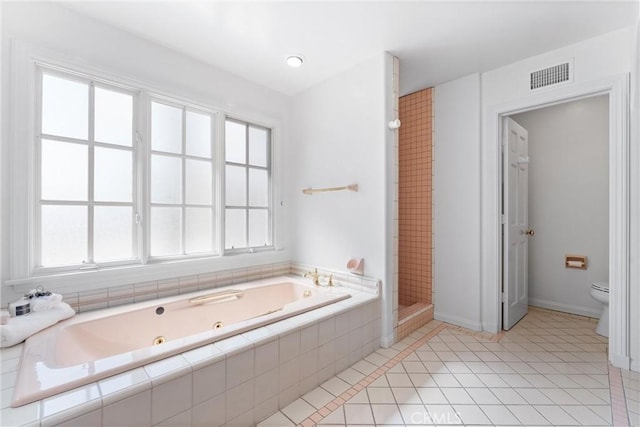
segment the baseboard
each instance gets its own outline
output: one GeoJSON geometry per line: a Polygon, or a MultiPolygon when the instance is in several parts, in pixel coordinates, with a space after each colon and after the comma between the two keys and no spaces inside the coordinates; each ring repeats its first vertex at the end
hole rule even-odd
{"type": "Polygon", "coordinates": [[[446,314],[436,311],[434,311],[434,319],[476,331],[482,331],[482,324],[479,322],[474,322],[469,320],[446,314]]]}
{"type": "Polygon", "coordinates": [[[381,336],[381,338],[380,343],[382,348],[387,348],[391,347],[394,343],[394,335],[392,332],[391,336],[381,336]]]}
{"type": "Polygon", "coordinates": [[[528,301],[531,306],[553,310],[568,313],[600,319],[601,310],[595,309],[588,307],[579,306],[560,303],[552,301],[544,300],[539,299],[530,297],[528,301]]]}
{"type": "Polygon", "coordinates": [[[612,365],[619,368],[626,369],[628,370],[631,366],[631,362],[632,363],[630,358],[622,355],[616,354],[609,354],[609,358],[612,365]]]}
{"type": "Polygon", "coordinates": [[[637,372],[640,372],[640,359],[631,359],[630,368],[630,370],[637,372]]]}

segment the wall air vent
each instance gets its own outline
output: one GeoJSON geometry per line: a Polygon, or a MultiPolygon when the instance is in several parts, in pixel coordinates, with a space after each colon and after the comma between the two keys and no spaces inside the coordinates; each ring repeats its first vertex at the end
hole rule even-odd
{"type": "Polygon", "coordinates": [[[571,72],[570,61],[565,63],[561,64],[535,71],[530,74],[530,89],[533,90],[569,81],[571,80],[571,72]]]}

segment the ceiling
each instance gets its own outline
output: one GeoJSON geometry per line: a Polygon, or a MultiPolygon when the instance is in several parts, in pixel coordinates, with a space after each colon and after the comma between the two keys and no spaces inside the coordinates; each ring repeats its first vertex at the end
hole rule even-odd
{"type": "Polygon", "coordinates": [[[476,72],[485,71],[582,40],[634,24],[638,22],[638,1],[519,1],[451,1],[361,1],[349,2],[329,1],[319,2],[297,1],[210,1],[190,2],[172,1],[64,2],[64,6],[283,93],[291,96],[386,50],[400,58],[401,70],[400,79],[401,95],[476,72]],[[305,59],[304,65],[297,69],[286,67],[285,58],[290,53],[301,53],[305,59]]]}

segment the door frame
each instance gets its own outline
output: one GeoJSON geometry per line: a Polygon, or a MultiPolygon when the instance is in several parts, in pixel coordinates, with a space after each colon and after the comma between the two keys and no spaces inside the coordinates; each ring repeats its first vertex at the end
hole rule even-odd
{"type": "Polygon", "coordinates": [[[630,268],[629,251],[630,184],[629,107],[629,74],[624,74],[600,80],[564,86],[556,89],[550,89],[503,104],[488,107],[485,119],[487,141],[482,145],[481,208],[481,269],[482,326],[485,331],[496,333],[502,329],[501,306],[502,261],[501,253],[502,249],[501,219],[502,205],[501,189],[502,179],[500,166],[503,118],[510,115],[579,99],[601,95],[609,95],[609,283],[610,287],[609,300],[610,311],[609,336],[609,359],[614,366],[629,369],[630,362],[629,345],[629,275],[630,268]]]}

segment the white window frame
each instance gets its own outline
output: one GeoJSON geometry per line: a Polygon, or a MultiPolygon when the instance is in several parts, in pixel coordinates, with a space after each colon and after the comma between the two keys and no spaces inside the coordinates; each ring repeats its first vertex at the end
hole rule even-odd
{"type": "Polygon", "coordinates": [[[226,206],[226,192],[222,200],[223,206],[222,214],[224,219],[226,215],[226,209],[244,209],[246,213],[246,221],[245,228],[247,246],[236,248],[226,248],[224,229],[225,220],[221,220],[223,238],[221,245],[225,254],[234,254],[246,252],[252,253],[256,251],[273,250],[274,246],[273,193],[273,181],[272,177],[273,173],[272,138],[273,129],[256,123],[230,116],[225,116],[225,126],[227,120],[244,125],[246,129],[245,141],[246,145],[245,149],[246,163],[227,162],[224,155],[222,161],[222,171],[224,176],[227,165],[246,167],[246,202],[244,206],[226,206]],[[268,214],[268,231],[271,243],[270,245],[254,246],[249,246],[249,211],[252,209],[267,210],[268,214]],[[252,127],[266,129],[268,133],[267,167],[254,166],[249,164],[249,128],[252,127]],[[267,207],[259,207],[251,206],[249,202],[249,170],[252,169],[266,170],[268,175],[268,182],[267,207]]]}
{"type": "Polygon", "coordinates": [[[132,210],[132,258],[100,263],[100,267],[113,267],[140,263],[140,247],[136,222],[140,206],[139,194],[137,182],[138,154],[136,139],[136,125],[138,114],[138,97],[139,91],[119,84],[55,68],[38,63],[35,70],[35,115],[34,132],[35,154],[33,173],[34,178],[33,223],[33,245],[32,258],[30,262],[33,275],[40,275],[81,270],[93,269],[98,267],[93,258],[94,238],[93,206],[130,206],[132,210]],[[58,266],[41,266],[41,247],[41,210],[43,205],[56,205],[87,206],[88,221],[87,226],[87,259],[81,264],[58,266]],[[76,143],[88,147],[88,198],[87,202],[77,201],[70,202],[57,200],[43,201],[41,195],[41,179],[42,139],[70,143],[76,143]],[[42,133],[42,109],[43,99],[42,84],[44,74],[82,83],[89,86],[88,111],[88,135],[86,140],[47,134],[42,133]],[[131,152],[132,156],[132,202],[96,202],[93,196],[94,158],[93,153],[96,146],[131,152]],[[95,113],[95,87],[100,87],[132,96],[132,147],[96,142],[94,133],[95,113]]]}
{"type": "MultiPolygon", "coordinates": [[[[139,164],[147,147],[150,128],[147,111],[150,98],[174,100],[185,105],[193,105],[199,110],[216,110],[215,141],[224,141],[224,121],[226,116],[271,129],[271,153],[273,177],[271,182],[272,200],[280,200],[282,192],[278,169],[283,153],[278,149],[281,136],[282,122],[255,112],[231,111],[216,105],[196,91],[187,91],[180,85],[150,83],[130,76],[124,76],[97,66],[90,66],[62,53],[16,40],[11,40],[10,57],[10,106],[8,113],[9,182],[8,186],[9,210],[9,241],[8,278],[1,285],[19,293],[40,285],[58,292],[80,292],[158,280],[207,274],[217,271],[285,261],[289,260],[289,253],[283,244],[285,240],[283,211],[285,204],[281,201],[272,204],[273,232],[271,250],[230,254],[224,251],[223,222],[218,220],[214,225],[220,249],[219,255],[151,262],[140,249],[146,237],[142,226],[138,227],[140,262],[135,264],[108,266],[100,266],[96,269],[35,273],[33,269],[35,184],[36,92],[36,70],[39,65],[90,78],[127,89],[138,91],[138,123],[133,125],[139,132],[135,148],[139,164]]],[[[217,143],[213,156],[221,162],[214,171],[216,187],[214,203],[218,218],[223,215],[224,199],[224,142],[217,143]]],[[[147,165],[143,163],[138,169],[136,191],[142,207],[147,206],[147,165]]],[[[146,216],[144,212],[140,219],[144,226],[146,216]]]]}
{"type": "Polygon", "coordinates": [[[220,217],[219,205],[221,201],[218,188],[220,161],[217,146],[223,142],[218,138],[218,117],[222,114],[218,111],[157,94],[150,94],[146,103],[148,110],[147,119],[148,129],[146,138],[145,151],[146,170],[145,177],[146,182],[145,191],[147,200],[144,204],[144,234],[145,240],[144,263],[156,263],[173,260],[219,256],[223,255],[220,242],[220,223],[225,220],[220,217]],[[207,253],[185,254],[162,256],[152,256],[150,252],[151,242],[151,206],[167,206],[180,207],[182,211],[181,245],[184,253],[186,238],[186,207],[203,207],[203,205],[190,205],[186,203],[186,159],[210,160],[212,165],[212,251],[207,253]],[[150,173],[152,154],[178,158],[182,161],[182,199],[180,204],[162,204],[152,203],[150,199],[152,183],[150,173]],[[153,150],[151,145],[151,104],[154,102],[177,108],[182,111],[182,153],[178,154],[153,150]],[[211,119],[211,159],[186,155],[186,115],[187,111],[209,115],[211,119]]]}

